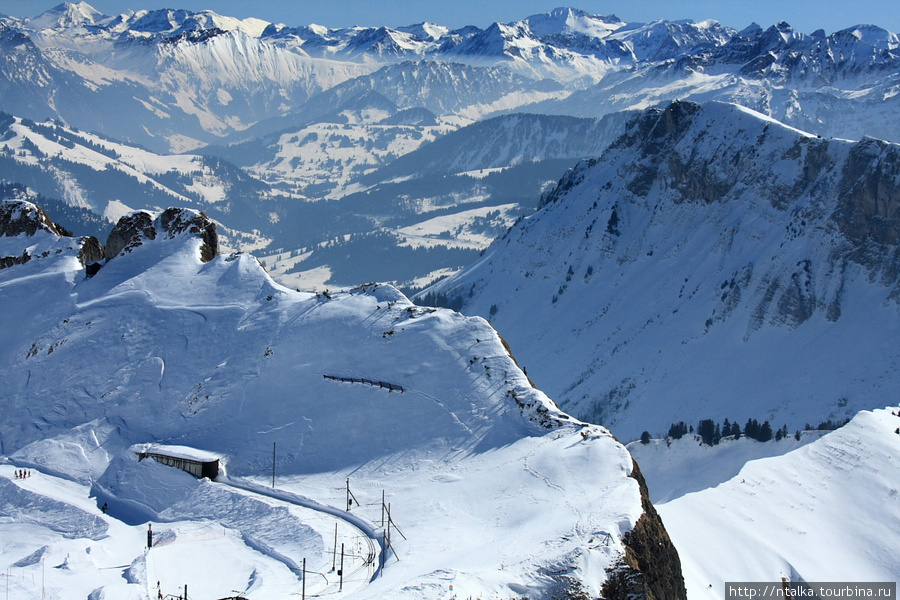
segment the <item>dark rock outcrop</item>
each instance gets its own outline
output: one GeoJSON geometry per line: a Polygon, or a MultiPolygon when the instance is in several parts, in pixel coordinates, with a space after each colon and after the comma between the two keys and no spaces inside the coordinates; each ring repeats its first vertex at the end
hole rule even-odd
{"type": "Polygon", "coordinates": [[[21,255],[17,256],[0,256],[0,269],[8,268],[17,265],[25,264],[31,259],[31,255],[27,251],[23,251],[21,255]]]}
{"type": "Polygon", "coordinates": [[[686,600],[687,595],[678,554],[658,514],[650,501],[646,483],[636,462],[633,462],[632,477],[637,480],[640,489],[643,514],[630,532],[626,533],[623,539],[626,549],[624,559],[608,574],[609,578],[603,587],[603,599],[608,600],[686,600]]]}
{"type": "Polygon", "coordinates": [[[129,252],[135,248],[141,246],[145,240],[156,240],[157,233],[153,223],[153,216],[145,211],[137,211],[121,218],[109,234],[106,245],[106,256],[111,259],[125,252],[129,252]]]}
{"type": "Polygon", "coordinates": [[[168,208],[158,216],[146,211],[136,211],[120,219],[109,235],[106,246],[106,255],[110,259],[133,250],[147,241],[156,239],[161,236],[168,238],[173,238],[186,233],[202,239],[201,252],[201,260],[205,263],[219,255],[218,238],[216,224],[201,211],[178,208],[168,208]]]}
{"type": "Polygon", "coordinates": [[[0,236],[13,237],[24,233],[29,236],[33,236],[37,231],[42,230],[62,237],[72,235],[68,231],[53,222],[47,214],[39,207],[29,202],[22,200],[4,200],[0,206],[0,236]]]}
{"type": "MultiPolygon", "coordinates": [[[[62,238],[71,238],[72,234],[63,227],[53,222],[44,210],[29,201],[21,199],[8,199],[0,203],[0,237],[15,237],[19,235],[33,236],[39,231],[44,231],[62,238]]],[[[96,238],[88,236],[77,239],[79,251],[78,256],[83,267],[92,262],[102,261],[104,257],[104,249],[96,238]]],[[[28,263],[33,257],[26,248],[20,254],[0,257],[0,269],[28,263]]],[[[38,258],[46,257],[45,253],[38,258]]]]}
{"type": "Polygon", "coordinates": [[[164,231],[171,237],[187,232],[200,238],[203,243],[201,247],[201,262],[207,262],[218,256],[219,252],[217,225],[202,212],[176,208],[167,208],[160,217],[160,222],[164,231]]]}
{"type": "Polygon", "coordinates": [[[86,266],[90,263],[102,261],[105,257],[105,249],[100,243],[98,239],[92,236],[86,236],[81,238],[81,244],[79,254],[79,258],[82,264],[86,266]]]}

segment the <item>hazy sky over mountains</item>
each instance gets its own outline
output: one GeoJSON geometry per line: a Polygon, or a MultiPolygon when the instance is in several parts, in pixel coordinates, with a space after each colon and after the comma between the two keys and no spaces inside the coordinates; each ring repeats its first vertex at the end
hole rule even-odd
{"type": "MultiPolygon", "coordinates": [[[[364,0],[307,0],[300,2],[281,0],[147,0],[94,0],[88,3],[110,16],[132,9],[182,8],[192,10],[210,9],[220,14],[244,18],[253,17],[294,26],[315,23],[331,27],[362,25],[402,26],[428,21],[455,28],[470,25],[485,27],[494,21],[507,22],[518,20],[533,14],[546,13],[559,6],[573,6],[595,14],[615,15],[628,22],[646,22],[658,19],[690,19],[696,21],[715,19],[725,25],[740,29],[754,22],[766,27],[783,20],[806,34],[821,28],[829,33],[858,24],[872,23],[895,32],[900,31],[900,15],[895,0],[803,0],[757,0],[753,2],[724,2],[717,0],[584,0],[567,4],[564,0],[457,0],[453,2],[412,0],[385,0],[375,3],[364,0]]],[[[0,0],[0,13],[22,17],[33,17],[58,4],[55,0],[0,0]]]]}

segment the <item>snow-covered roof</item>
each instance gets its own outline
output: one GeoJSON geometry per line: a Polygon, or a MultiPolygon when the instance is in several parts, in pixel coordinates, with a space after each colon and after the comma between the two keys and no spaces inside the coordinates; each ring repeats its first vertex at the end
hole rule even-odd
{"type": "Polygon", "coordinates": [[[220,457],[209,452],[185,446],[157,444],[139,444],[132,447],[133,452],[144,454],[159,454],[176,458],[201,462],[212,462],[220,459],[220,457]]]}

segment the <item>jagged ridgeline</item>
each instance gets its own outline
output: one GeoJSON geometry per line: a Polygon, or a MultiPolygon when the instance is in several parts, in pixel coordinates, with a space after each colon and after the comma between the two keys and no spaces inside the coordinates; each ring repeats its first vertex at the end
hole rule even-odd
{"type": "Polygon", "coordinates": [[[893,365],[900,357],[890,339],[900,322],[900,236],[900,147],[874,138],[853,142],[808,135],[733,104],[677,102],[639,114],[601,157],[577,165],[543,200],[541,210],[497,241],[474,266],[424,292],[461,303],[462,310],[488,317],[510,339],[529,375],[576,415],[608,424],[618,434],[633,440],[645,429],[660,437],[672,421],[760,417],[796,430],[805,423],[844,419],[859,410],[891,403],[893,365]]]}

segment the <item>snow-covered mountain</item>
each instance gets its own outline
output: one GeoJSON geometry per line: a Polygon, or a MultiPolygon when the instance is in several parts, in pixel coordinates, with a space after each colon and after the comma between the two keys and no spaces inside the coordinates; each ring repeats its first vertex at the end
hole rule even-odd
{"type": "Polygon", "coordinates": [[[444,598],[449,595],[547,598],[588,596],[685,598],[679,563],[628,452],[603,428],[571,419],[529,382],[489,323],[446,310],[417,307],[389,285],[368,284],[336,293],[299,293],[275,284],[250,254],[218,255],[216,225],[197,210],[137,211],[121,218],[102,249],[95,239],[66,237],[39,208],[21,199],[0,204],[0,331],[0,377],[3,381],[0,495],[6,520],[0,527],[9,584],[18,595],[33,593],[36,572],[43,591],[93,597],[154,597],[188,584],[196,597],[276,598],[301,588],[359,598],[444,598]],[[202,481],[134,454],[160,443],[176,447],[177,456],[219,455],[228,474],[216,482],[202,481]]]}
{"type": "Polygon", "coordinates": [[[848,417],[860,410],[890,404],[897,385],[893,366],[900,361],[893,340],[899,327],[896,211],[900,146],[870,138],[857,142],[823,139],[788,127],[742,107],[718,103],[676,103],[638,115],[600,158],[578,164],[544,200],[542,209],[501,238],[471,267],[428,290],[432,298],[462,306],[465,313],[487,316],[510,341],[530,376],[574,415],[607,425],[624,439],[634,439],[644,430],[663,436],[671,422],[754,418],[793,430],[811,422],[848,417]]]}
{"type": "Polygon", "coordinates": [[[809,35],[794,30],[788,23],[781,22],[764,30],[756,24],[735,34],[723,44],[701,47],[688,55],[667,57],[635,64],[634,68],[612,73],[592,87],[574,93],[565,99],[546,102],[532,109],[570,115],[596,116],[619,110],[643,109],[671,99],[702,101],[717,100],[739,104],[798,128],[824,136],[857,139],[867,135],[900,142],[898,75],[900,64],[900,42],[896,34],[872,25],[853,26],[826,36],[821,30],[809,35]]]}
{"type": "MultiPolygon", "coordinates": [[[[597,116],[625,108],[639,108],[678,97],[715,95],[806,126],[837,127],[826,118],[851,108],[865,117],[852,131],[874,134],[878,122],[888,117],[888,132],[899,130],[889,108],[895,100],[898,44],[896,34],[871,26],[854,26],[832,34],[795,32],[784,22],[764,30],[756,25],[739,32],[715,21],[631,23],[570,8],[481,29],[472,27],[453,31],[431,22],[396,28],[381,26],[331,29],[315,25],[297,27],[223,16],[210,11],[142,10],[115,16],[104,16],[86,3],[65,3],[31,20],[5,19],[2,26],[3,72],[11,84],[0,96],[0,109],[35,120],[55,115],[72,125],[163,150],[186,151],[240,133],[256,125],[311,110],[316,103],[329,102],[315,96],[347,82],[349,91],[373,85],[367,78],[380,69],[412,62],[418,67],[384,71],[381,93],[402,94],[439,115],[460,115],[459,97],[466,99],[465,114],[470,119],[543,101],[541,111],[597,116]],[[468,70],[443,81],[434,76],[451,64],[466,65],[468,70]],[[595,83],[569,101],[564,96],[595,83]],[[484,100],[486,92],[504,101],[484,100]]],[[[815,133],[835,134],[830,128],[815,133]]]]}

